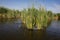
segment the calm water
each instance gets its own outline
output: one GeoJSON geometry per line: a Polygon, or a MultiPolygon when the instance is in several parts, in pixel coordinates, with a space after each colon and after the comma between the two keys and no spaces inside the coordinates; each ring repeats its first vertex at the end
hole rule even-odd
{"type": "Polygon", "coordinates": [[[52,21],[49,27],[46,29],[47,39],[52,40],[60,40],[60,21],[52,21]]]}
{"type": "Polygon", "coordinates": [[[47,27],[46,31],[42,30],[37,31],[35,30],[36,31],[28,30],[27,29],[24,24],[23,26],[21,20],[6,20],[2,21],[1,19],[0,26],[0,40],[60,40],[60,21],[52,21],[48,28],[47,27]]]}

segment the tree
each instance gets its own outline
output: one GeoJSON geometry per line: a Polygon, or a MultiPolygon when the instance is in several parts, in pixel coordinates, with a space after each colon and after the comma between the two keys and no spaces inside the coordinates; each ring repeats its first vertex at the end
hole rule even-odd
{"type": "Polygon", "coordinates": [[[7,13],[8,10],[6,9],[8,8],[0,7],[0,12],[1,14],[6,13],[7,13]]]}
{"type": "Polygon", "coordinates": [[[60,20],[60,13],[55,14],[58,16],[58,20],[60,20]]]}
{"type": "Polygon", "coordinates": [[[52,15],[52,11],[48,11],[47,14],[50,18],[52,15]]]}

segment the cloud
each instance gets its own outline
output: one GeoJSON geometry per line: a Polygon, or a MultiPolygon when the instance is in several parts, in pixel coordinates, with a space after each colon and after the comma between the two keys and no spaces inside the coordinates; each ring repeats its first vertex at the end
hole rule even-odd
{"type": "Polygon", "coordinates": [[[60,13],[60,4],[55,3],[54,2],[53,7],[56,13],[60,13]]]}
{"type": "Polygon", "coordinates": [[[49,5],[47,8],[49,10],[50,10],[55,13],[60,13],[60,4],[54,3],[50,4],[49,5]]]}
{"type": "Polygon", "coordinates": [[[60,10],[60,5],[55,3],[54,6],[57,10],[60,10]]]}

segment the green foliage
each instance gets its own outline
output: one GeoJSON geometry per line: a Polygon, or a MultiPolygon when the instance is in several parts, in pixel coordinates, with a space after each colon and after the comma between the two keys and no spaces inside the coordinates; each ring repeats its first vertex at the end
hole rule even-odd
{"type": "Polygon", "coordinates": [[[60,13],[56,13],[58,14],[55,14],[55,18],[57,15],[59,21],[60,19],[60,13]]]}
{"type": "Polygon", "coordinates": [[[39,10],[33,7],[32,8],[28,8],[28,10],[23,10],[21,14],[21,16],[24,16],[20,19],[22,19],[25,24],[26,22],[27,28],[31,29],[35,27],[36,25],[38,29],[42,28],[47,27],[48,17],[49,15],[50,17],[50,12],[48,15],[47,12],[43,7],[42,10],[39,10]],[[24,21],[24,19],[25,19],[25,20],[24,21]]]}
{"type": "Polygon", "coordinates": [[[0,13],[7,13],[8,10],[6,8],[2,7],[0,7],[0,13]]]}
{"type": "Polygon", "coordinates": [[[23,22],[24,23],[27,25],[27,28],[31,29],[35,28],[36,25],[38,29],[40,29],[46,27],[47,27],[48,19],[48,18],[52,18],[53,16],[51,15],[53,15],[51,11],[48,11],[43,8],[37,9],[33,7],[31,8],[21,10],[23,11],[15,10],[8,9],[2,8],[0,8],[0,13],[8,13],[4,15],[8,18],[18,18],[18,15],[23,22]]]}
{"type": "Polygon", "coordinates": [[[47,14],[47,16],[48,14],[50,18],[52,15],[52,11],[48,11],[47,14]]]}
{"type": "Polygon", "coordinates": [[[60,13],[55,14],[58,16],[60,16],[60,13]]]}

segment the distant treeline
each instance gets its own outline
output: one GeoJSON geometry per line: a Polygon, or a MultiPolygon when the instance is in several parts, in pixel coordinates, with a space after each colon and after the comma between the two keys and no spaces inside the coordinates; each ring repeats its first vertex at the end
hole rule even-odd
{"type": "Polygon", "coordinates": [[[0,18],[17,18],[19,15],[20,17],[20,13],[22,13],[18,10],[12,10],[8,8],[2,7],[0,7],[0,18]]]}
{"type": "Polygon", "coordinates": [[[60,20],[60,13],[56,13],[55,15],[54,13],[54,17],[57,17],[57,20],[60,20]]]}

